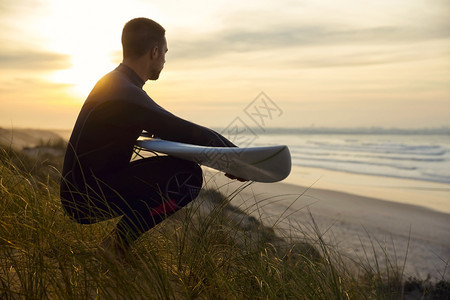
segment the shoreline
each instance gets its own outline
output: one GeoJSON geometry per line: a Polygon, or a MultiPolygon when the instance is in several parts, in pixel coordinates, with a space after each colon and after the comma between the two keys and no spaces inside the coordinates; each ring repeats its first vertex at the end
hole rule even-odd
{"type": "Polygon", "coordinates": [[[365,197],[374,198],[386,201],[407,204],[426,208],[440,212],[450,214],[450,184],[391,177],[360,174],[351,173],[315,168],[293,166],[291,173],[282,183],[286,183],[296,185],[347,193],[365,197]]]}
{"type": "MultiPolygon", "coordinates": [[[[312,184],[298,185],[285,181],[275,183],[253,183],[234,197],[231,202],[251,215],[261,219],[264,224],[275,227],[281,236],[301,238],[302,235],[317,239],[317,229],[329,245],[352,260],[368,261],[375,265],[375,255],[381,265],[387,263],[385,258],[401,267],[406,258],[405,273],[406,278],[410,276],[425,279],[429,274],[432,280],[450,280],[450,272],[446,271],[450,258],[450,214],[420,205],[398,201],[386,200],[381,198],[392,198],[388,193],[382,197],[371,197],[326,188],[325,182],[308,188],[312,184]]],[[[205,185],[210,188],[217,188],[227,196],[241,187],[242,183],[228,180],[221,174],[205,168],[207,181],[205,185]]],[[[309,179],[302,180],[308,183],[309,179]]]]}

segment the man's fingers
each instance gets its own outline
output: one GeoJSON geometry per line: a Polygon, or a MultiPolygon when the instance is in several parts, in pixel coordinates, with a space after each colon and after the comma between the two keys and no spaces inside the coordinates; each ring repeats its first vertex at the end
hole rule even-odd
{"type": "Polygon", "coordinates": [[[242,179],[244,178],[237,177],[231,174],[227,173],[226,172],[225,176],[233,180],[237,180],[241,182],[245,182],[249,180],[246,179],[242,179]]]}

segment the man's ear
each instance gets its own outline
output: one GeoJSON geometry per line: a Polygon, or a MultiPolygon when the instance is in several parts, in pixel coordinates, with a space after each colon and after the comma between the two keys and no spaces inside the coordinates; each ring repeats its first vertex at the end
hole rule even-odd
{"type": "Polygon", "coordinates": [[[159,50],[157,46],[154,46],[150,51],[150,53],[151,57],[149,58],[153,59],[157,58],[159,55],[159,50]]]}

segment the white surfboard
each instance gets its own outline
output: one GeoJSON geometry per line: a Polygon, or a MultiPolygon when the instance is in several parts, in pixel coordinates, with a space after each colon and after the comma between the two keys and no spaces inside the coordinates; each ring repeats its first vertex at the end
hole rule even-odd
{"type": "Polygon", "coordinates": [[[149,138],[137,141],[137,146],[145,150],[153,151],[192,161],[241,178],[253,181],[262,182],[276,182],[285,179],[289,174],[291,170],[291,159],[289,150],[287,146],[283,145],[259,147],[236,148],[224,147],[207,147],[149,138]]]}

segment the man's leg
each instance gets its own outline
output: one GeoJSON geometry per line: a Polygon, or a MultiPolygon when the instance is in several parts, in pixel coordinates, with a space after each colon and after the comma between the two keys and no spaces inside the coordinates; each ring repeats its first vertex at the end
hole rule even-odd
{"type": "Polygon", "coordinates": [[[116,211],[123,216],[117,225],[117,231],[125,246],[136,239],[142,234],[156,225],[195,199],[200,191],[203,181],[201,168],[196,163],[168,156],[162,156],[144,159],[131,163],[129,168],[119,176],[110,176],[111,179],[105,178],[104,182],[122,196],[108,199],[108,204],[116,211]]]}

